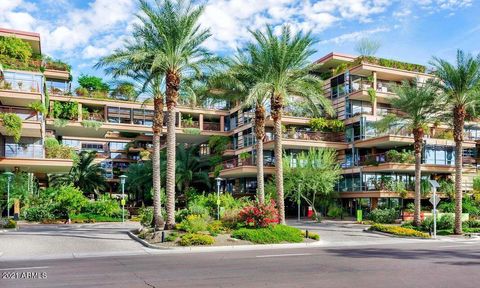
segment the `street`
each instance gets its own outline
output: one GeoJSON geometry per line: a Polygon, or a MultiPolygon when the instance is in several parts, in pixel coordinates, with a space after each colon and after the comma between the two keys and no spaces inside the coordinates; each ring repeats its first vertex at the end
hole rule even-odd
{"type": "Polygon", "coordinates": [[[82,258],[78,259],[63,259],[35,261],[18,261],[0,262],[0,272],[47,272],[47,279],[0,279],[0,287],[477,287],[480,280],[480,240],[450,241],[430,241],[401,244],[389,244],[273,250],[222,252],[165,254],[153,254],[131,256],[82,258]]]}

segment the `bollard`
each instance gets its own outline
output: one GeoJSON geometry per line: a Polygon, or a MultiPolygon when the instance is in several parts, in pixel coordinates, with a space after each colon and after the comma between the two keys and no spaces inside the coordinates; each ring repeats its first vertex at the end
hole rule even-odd
{"type": "Polygon", "coordinates": [[[305,238],[309,238],[309,234],[308,230],[306,230],[305,237],[305,238]]]}
{"type": "Polygon", "coordinates": [[[165,231],[162,231],[161,238],[161,243],[163,243],[165,238],[165,231]]]}

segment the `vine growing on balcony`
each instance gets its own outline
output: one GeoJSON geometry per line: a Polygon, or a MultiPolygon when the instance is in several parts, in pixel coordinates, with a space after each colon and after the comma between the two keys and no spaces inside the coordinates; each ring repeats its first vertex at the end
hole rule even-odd
{"type": "Polygon", "coordinates": [[[83,120],[81,123],[82,126],[86,128],[92,128],[96,130],[98,130],[103,124],[102,122],[94,120],[83,120]]]}
{"type": "Polygon", "coordinates": [[[6,132],[8,136],[12,136],[14,139],[14,141],[18,143],[21,137],[22,125],[22,119],[17,115],[13,113],[2,113],[4,114],[0,114],[0,120],[2,120],[3,124],[2,124],[5,128],[6,132]]]}

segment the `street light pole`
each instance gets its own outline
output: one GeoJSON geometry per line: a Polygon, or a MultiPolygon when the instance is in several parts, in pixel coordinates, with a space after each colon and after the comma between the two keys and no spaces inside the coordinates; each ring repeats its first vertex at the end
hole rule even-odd
{"type": "Polygon", "coordinates": [[[7,219],[10,218],[10,209],[9,205],[10,195],[10,190],[11,180],[14,174],[11,172],[8,171],[3,173],[7,178],[7,219]]]}
{"type": "Polygon", "coordinates": [[[125,181],[127,177],[126,175],[120,175],[119,178],[120,178],[122,193],[122,197],[121,201],[122,207],[122,223],[126,222],[125,221],[124,217],[125,207],[125,198],[124,191],[125,181]]]}
{"type": "Polygon", "coordinates": [[[214,179],[217,181],[217,220],[219,220],[220,216],[220,188],[221,182],[223,179],[219,177],[218,177],[214,179]]]}
{"type": "Polygon", "coordinates": [[[298,183],[297,198],[297,211],[298,213],[297,222],[300,222],[300,213],[301,215],[300,211],[301,207],[299,206],[301,206],[300,195],[300,183],[298,183]]]}

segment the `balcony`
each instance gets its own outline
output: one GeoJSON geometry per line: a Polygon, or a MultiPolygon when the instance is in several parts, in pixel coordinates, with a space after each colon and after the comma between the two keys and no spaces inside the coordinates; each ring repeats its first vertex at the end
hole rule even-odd
{"type": "Polygon", "coordinates": [[[210,131],[221,131],[220,128],[220,123],[214,122],[205,122],[204,120],[203,125],[203,130],[210,131]]]}
{"type": "Polygon", "coordinates": [[[344,138],[342,134],[338,133],[321,132],[301,131],[296,131],[294,132],[288,132],[283,134],[283,138],[286,139],[292,139],[308,141],[317,141],[338,142],[342,142],[344,138]]]}
{"type": "Polygon", "coordinates": [[[40,121],[40,118],[39,114],[32,110],[27,108],[18,107],[6,106],[0,106],[0,113],[10,113],[18,115],[22,120],[27,121],[40,121]]]}
{"type": "MultiPolygon", "coordinates": [[[[252,177],[256,175],[256,170],[257,170],[255,162],[252,157],[245,159],[240,159],[236,158],[232,159],[222,162],[222,166],[223,170],[220,173],[220,177],[252,177]]],[[[266,158],[264,161],[264,172],[266,175],[270,175],[274,173],[274,162],[266,158]]]]}
{"type": "Polygon", "coordinates": [[[3,78],[0,77],[0,96],[2,104],[6,105],[17,106],[27,106],[32,102],[41,100],[42,86],[42,76],[33,74],[12,72],[7,70],[4,74],[3,78]]]}

